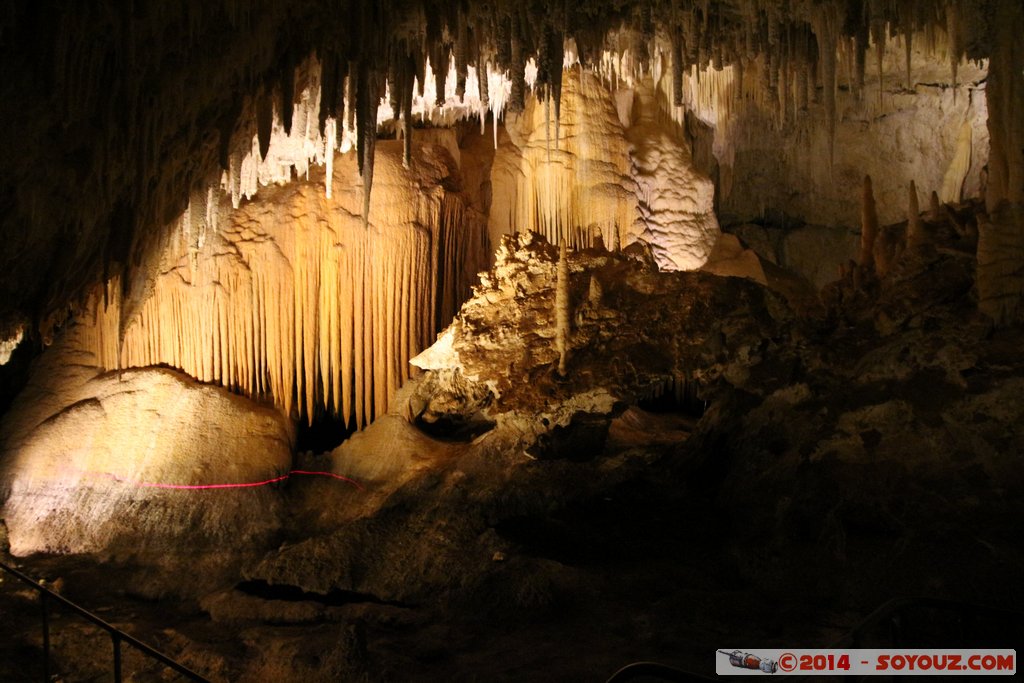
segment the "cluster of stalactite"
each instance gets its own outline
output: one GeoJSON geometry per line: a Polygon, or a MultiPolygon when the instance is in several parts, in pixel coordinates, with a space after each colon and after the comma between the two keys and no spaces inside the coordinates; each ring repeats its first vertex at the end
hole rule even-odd
{"type": "Polygon", "coordinates": [[[795,3],[787,10],[776,3],[749,2],[731,6],[731,10],[678,5],[670,21],[657,32],[654,72],[671,72],[661,83],[663,106],[681,126],[688,110],[714,127],[714,154],[722,170],[720,194],[727,198],[731,188],[731,171],[737,140],[749,132],[737,128],[741,118],[781,130],[803,125],[809,113],[823,118],[829,139],[828,164],[834,162],[834,140],[839,117],[838,91],[843,90],[867,107],[869,117],[885,114],[884,93],[895,88],[914,89],[911,54],[918,49],[931,59],[950,63],[950,80],[956,87],[959,64],[966,58],[979,59],[988,53],[983,41],[990,30],[981,18],[982,8],[954,2],[872,2],[795,3]],[[898,81],[888,75],[896,52],[900,52],[905,71],[898,81]],[[869,99],[868,83],[878,96],[869,99]]]}
{"type": "MultiPolygon", "coordinates": [[[[319,60],[296,76],[294,60],[283,64],[279,85],[263,88],[242,131],[255,129],[260,159],[272,154],[272,129],[291,135],[293,109],[302,123],[316,121],[318,126],[305,126],[314,149],[354,146],[363,186],[363,219],[367,222],[373,179],[374,146],[382,123],[404,138],[408,164],[416,110],[422,122],[439,120],[425,111],[424,96],[433,93],[435,110],[455,109],[461,116],[494,114],[495,124],[504,111],[521,112],[528,91],[542,102],[555,148],[559,145],[563,70],[570,58],[600,71],[616,84],[633,81],[645,73],[672,70],[663,83],[673,114],[681,123],[686,109],[695,110],[715,124],[715,153],[723,169],[723,195],[728,197],[737,133],[731,129],[740,112],[765,111],[774,125],[785,127],[811,108],[822,113],[832,141],[837,126],[837,91],[841,86],[863,98],[870,51],[877,63],[879,95],[884,88],[882,66],[886,53],[902,42],[906,64],[905,87],[912,88],[911,55],[915,39],[923,42],[928,54],[949,59],[953,83],[961,60],[986,56],[989,27],[978,8],[944,0],[921,1],[889,0],[778,3],[767,0],[719,3],[672,0],[630,3],[524,3],[499,1],[485,6],[393,0],[375,3],[343,2],[338,9],[354,20],[360,31],[342,35],[330,31],[314,49],[319,60]],[[316,87],[298,97],[297,83],[303,79],[316,87]]],[[[221,161],[232,180],[239,174],[233,156],[221,161]]],[[[331,155],[310,151],[306,157],[330,161],[331,155]]]]}
{"type": "Polygon", "coordinates": [[[248,396],[271,400],[288,415],[310,419],[320,412],[333,412],[357,429],[387,410],[392,394],[410,374],[409,359],[433,342],[437,330],[447,324],[465,299],[486,257],[486,233],[481,219],[467,209],[462,196],[437,190],[378,207],[377,227],[368,230],[349,211],[324,213],[317,189],[306,184],[298,199],[287,204],[288,221],[279,211],[255,205],[235,212],[217,203],[190,206],[164,256],[165,270],[154,282],[151,294],[129,321],[120,299],[121,284],[115,277],[91,297],[88,316],[78,325],[79,343],[94,354],[99,365],[108,369],[170,365],[202,381],[217,383],[248,396]]]}
{"type": "MultiPolygon", "coordinates": [[[[292,3],[219,1],[54,8],[36,3],[16,3],[0,17],[0,46],[12,60],[6,102],[17,103],[16,93],[40,93],[25,114],[6,104],[5,156],[28,160],[3,178],[3,185],[21,189],[4,197],[3,241],[16,247],[0,262],[2,292],[45,326],[49,315],[113,272],[138,268],[162,237],[159,229],[181,211],[191,191],[221,169],[233,177],[232,150],[256,136],[262,156],[269,153],[276,109],[286,135],[301,118],[295,104],[304,90],[295,68],[311,53],[319,58],[321,94],[314,110],[319,136],[332,139],[329,120],[352,129],[362,181],[364,222],[369,205],[381,101],[385,97],[408,141],[412,132],[411,104],[432,74],[439,105],[447,92],[440,82],[454,72],[456,96],[465,93],[475,69],[479,100],[491,100],[494,73],[507,76],[509,92],[492,93],[508,111],[521,111],[529,89],[547,105],[558,142],[565,41],[573,39],[573,53],[584,66],[600,66],[606,52],[617,50],[608,37],[624,27],[636,35],[624,71],[647,72],[658,58],[657,37],[668,40],[674,103],[684,102],[682,73],[733,68],[741,81],[755,70],[786,116],[810,98],[820,98],[831,129],[836,119],[835,91],[845,68],[852,88],[861,92],[872,44],[878,58],[892,36],[900,36],[908,58],[916,39],[944,46],[954,75],[962,58],[987,58],[996,39],[1004,40],[994,9],[1014,0],[731,0],[593,0],[587,3],[502,0],[480,3],[427,0],[303,0],[292,3]],[[58,151],[57,169],[35,171],[32,160],[58,151]],[[20,262],[53,261],[47,274],[20,262]]],[[[121,279],[128,290],[146,286],[146,278],[129,272],[121,279]]]]}

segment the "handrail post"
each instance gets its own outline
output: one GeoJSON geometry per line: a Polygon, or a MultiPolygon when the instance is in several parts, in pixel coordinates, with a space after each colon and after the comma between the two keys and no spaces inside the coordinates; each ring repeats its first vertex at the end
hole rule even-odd
{"type": "Polygon", "coordinates": [[[115,683],[122,683],[121,658],[121,650],[120,646],[121,640],[119,634],[115,632],[111,632],[111,636],[113,647],[114,677],[115,683]]]}
{"type": "Polygon", "coordinates": [[[49,673],[49,655],[50,643],[47,596],[46,593],[40,592],[40,600],[42,616],[43,657],[43,677],[44,683],[49,683],[50,678],[49,673]]]}
{"type": "Polygon", "coordinates": [[[66,607],[76,614],[106,631],[111,635],[113,650],[115,682],[122,683],[121,662],[121,642],[125,641],[145,656],[150,658],[194,681],[201,683],[210,683],[207,679],[176,661],[108,623],[99,617],[64,597],[48,589],[16,569],[0,561],[0,571],[7,572],[36,591],[40,596],[43,625],[43,646],[45,683],[49,683],[49,652],[50,646],[48,612],[48,599],[66,607]]]}

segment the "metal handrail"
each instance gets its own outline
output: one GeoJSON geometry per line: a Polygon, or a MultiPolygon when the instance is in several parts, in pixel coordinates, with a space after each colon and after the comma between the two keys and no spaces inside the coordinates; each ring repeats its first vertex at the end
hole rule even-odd
{"type": "Polygon", "coordinates": [[[49,681],[49,649],[50,645],[48,608],[47,601],[49,597],[67,607],[82,617],[110,633],[113,649],[114,683],[122,683],[121,662],[121,643],[125,642],[144,654],[191,680],[200,683],[210,683],[210,681],[167,656],[142,642],[60,595],[48,589],[16,569],[0,561],[0,568],[31,587],[39,593],[42,611],[43,642],[44,660],[43,665],[44,681],[49,681]]]}
{"type": "Polygon", "coordinates": [[[836,641],[832,646],[838,648],[855,648],[862,647],[867,632],[902,615],[908,608],[931,608],[956,614],[962,617],[967,615],[992,618],[997,617],[1006,619],[1013,618],[1019,623],[1024,623],[1024,615],[1014,611],[984,605],[962,602],[949,599],[919,596],[893,598],[884,603],[859,622],[845,635],[836,641]]]}

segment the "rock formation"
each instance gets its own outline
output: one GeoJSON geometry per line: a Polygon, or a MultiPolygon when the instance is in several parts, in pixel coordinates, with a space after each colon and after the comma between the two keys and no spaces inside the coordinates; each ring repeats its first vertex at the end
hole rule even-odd
{"type": "MultiPolygon", "coordinates": [[[[708,653],[726,641],[832,643],[885,600],[908,593],[995,607],[950,629],[933,613],[889,620],[944,636],[976,626],[970,644],[1016,647],[1024,602],[1021,497],[1024,257],[1024,15],[1019,1],[639,0],[445,2],[344,0],[43,3],[13,0],[0,15],[0,470],[0,555],[216,680],[601,680],[640,653],[709,674],[708,653]]],[[[37,636],[14,617],[39,618],[39,605],[0,580],[0,678],[41,678],[37,636]]],[[[70,681],[101,678],[91,630],[53,617],[53,672],[70,681]]],[[[164,673],[130,655],[131,677],[157,680],[164,673]]]]}

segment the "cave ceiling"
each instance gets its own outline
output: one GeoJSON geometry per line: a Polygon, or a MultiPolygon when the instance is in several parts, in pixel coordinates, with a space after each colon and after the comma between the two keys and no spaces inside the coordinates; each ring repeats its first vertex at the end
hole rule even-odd
{"type": "Polygon", "coordinates": [[[29,326],[47,337],[92,287],[119,272],[125,293],[145,287],[145,262],[171,221],[184,210],[190,193],[226,165],[233,143],[257,133],[264,153],[270,117],[277,110],[288,129],[297,89],[296,66],[313,54],[321,65],[320,125],[330,117],[354,116],[364,187],[370,189],[378,103],[388,88],[396,113],[409,107],[415,83],[423,84],[427,60],[444,67],[453,59],[460,89],[465,87],[468,66],[483,64],[509,74],[512,89],[505,109],[517,112],[526,96],[550,97],[558,120],[564,41],[571,38],[582,65],[598,65],[603,54],[630,55],[629,68],[648,69],[657,38],[672,54],[675,71],[693,66],[719,68],[764,54],[777,68],[781,60],[834,70],[834,52],[820,47],[845,41],[855,50],[861,79],[870,44],[885,33],[944,40],[953,71],[961,60],[987,58],[995,0],[966,2],[889,0],[717,2],[594,0],[585,3],[533,1],[452,2],[408,1],[193,2],[112,3],[11,2],[0,16],[0,58],[3,64],[0,140],[4,153],[0,173],[0,301],[0,327],[29,326]],[[532,96],[524,85],[524,63],[535,58],[537,70],[532,96]]]}

